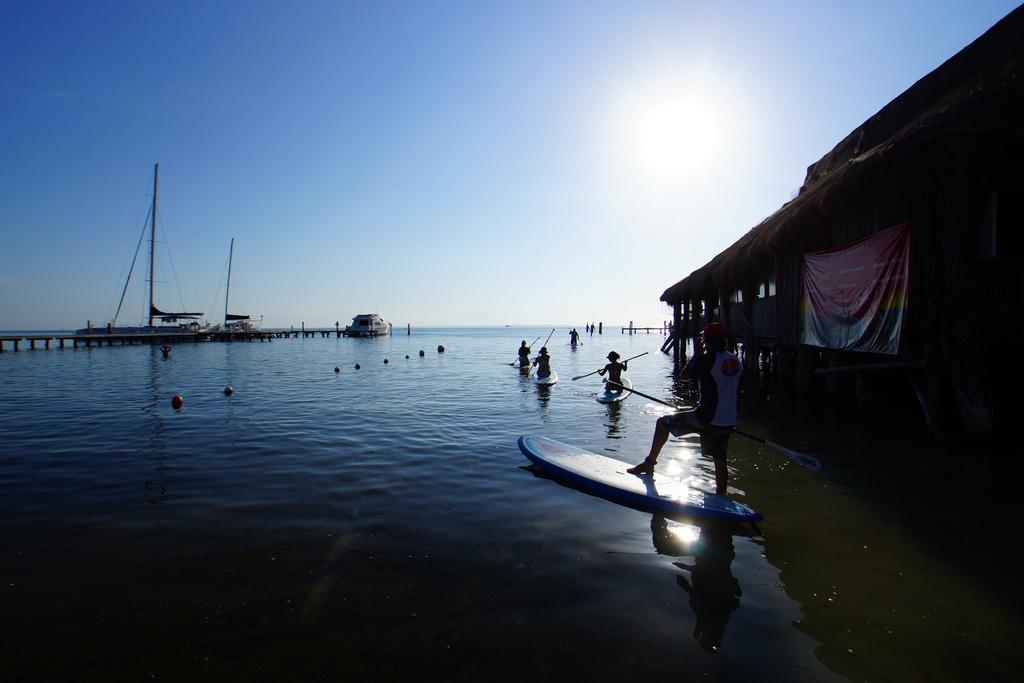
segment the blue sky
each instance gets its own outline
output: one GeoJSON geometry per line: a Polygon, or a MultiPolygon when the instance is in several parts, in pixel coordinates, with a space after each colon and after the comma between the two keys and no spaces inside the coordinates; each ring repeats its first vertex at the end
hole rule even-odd
{"type": "MultiPolygon", "coordinates": [[[[374,310],[398,325],[623,322],[656,324],[670,316],[658,299],[663,289],[703,264],[794,195],[807,168],[852,129],[1011,11],[1016,2],[520,2],[63,2],[3,0],[0,11],[0,329],[69,328],[112,317],[150,201],[153,164],[160,163],[157,305],[205,311],[213,322],[223,317],[223,277],[231,238],[236,238],[232,310],[263,316],[266,325],[326,325],[374,310]]],[[[138,272],[118,323],[135,323],[145,312],[143,270],[138,272]]]]}

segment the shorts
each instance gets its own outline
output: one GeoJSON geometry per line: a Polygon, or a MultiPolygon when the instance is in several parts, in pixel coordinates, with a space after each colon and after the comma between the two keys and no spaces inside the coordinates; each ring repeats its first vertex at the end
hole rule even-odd
{"type": "Polygon", "coordinates": [[[729,438],[733,428],[729,426],[716,426],[706,425],[698,420],[695,410],[687,410],[664,418],[671,433],[676,437],[695,432],[700,436],[701,450],[704,455],[717,459],[725,460],[729,438]]]}

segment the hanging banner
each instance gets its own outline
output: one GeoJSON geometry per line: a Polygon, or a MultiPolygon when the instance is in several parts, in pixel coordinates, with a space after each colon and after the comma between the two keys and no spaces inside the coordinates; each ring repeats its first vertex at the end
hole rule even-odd
{"type": "Polygon", "coordinates": [[[813,346],[874,353],[897,354],[907,302],[909,276],[910,224],[905,223],[836,249],[805,255],[803,297],[801,302],[802,324],[801,342],[813,346]]]}

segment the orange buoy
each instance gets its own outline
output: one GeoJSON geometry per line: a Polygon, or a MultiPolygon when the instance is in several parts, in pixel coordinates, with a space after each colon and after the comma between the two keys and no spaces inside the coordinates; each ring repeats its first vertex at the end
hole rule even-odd
{"type": "Polygon", "coordinates": [[[184,401],[182,396],[178,395],[174,395],[171,402],[172,407],[176,410],[180,410],[183,406],[184,401]]]}

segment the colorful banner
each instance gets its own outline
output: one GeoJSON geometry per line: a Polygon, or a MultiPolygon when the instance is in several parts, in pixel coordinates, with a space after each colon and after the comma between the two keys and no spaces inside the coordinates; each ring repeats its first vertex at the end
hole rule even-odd
{"type": "Polygon", "coordinates": [[[910,225],[905,223],[836,249],[805,255],[804,260],[804,284],[801,311],[803,321],[801,342],[813,346],[874,353],[897,354],[907,301],[909,277],[910,225]]]}

